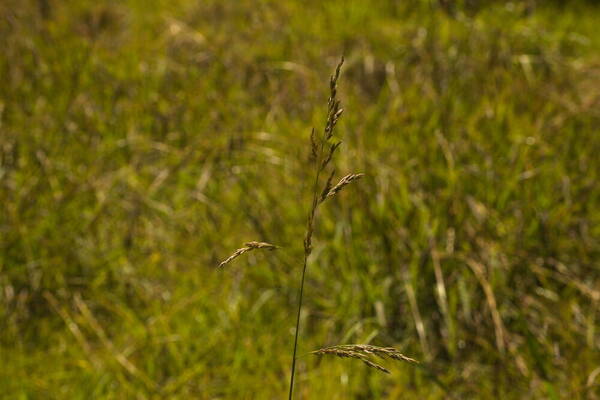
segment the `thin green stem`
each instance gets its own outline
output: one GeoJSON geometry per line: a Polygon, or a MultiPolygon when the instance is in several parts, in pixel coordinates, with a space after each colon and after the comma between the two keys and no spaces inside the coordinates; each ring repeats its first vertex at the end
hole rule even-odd
{"type": "Polygon", "coordinates": [[[308,262],[308,258],[311,252],[311,241],[313,230],[314,219],[318,205],[318,191],[320,175],[322,170],[321,164],[322,162],[325,141],[321,140],[319,152],[315,161],[317,169],[313,186],[313,200],[307,223],[307,229],[304,241],[304,257],[302,273],[299,296],[296,323],[294,344],[290,380],[289,396],[288,400],[292,400],[295,374],[297,347],[300,328],[300,320],[303,301],[303,296],[306,271],[308,262]]]}
{"type": "Polygon", "coordinates": [[[296,325],[294,344],[292,364],[291,371],[290,386],[289,393],[289,400],[292,400],[293,396],[293,392],[295,372],[296,360],[298,338],[300,325],[300,320],[302,305],[304,287],[307,264],[308,255],[305,253],[301,282],[299,297],[296,325]]]}

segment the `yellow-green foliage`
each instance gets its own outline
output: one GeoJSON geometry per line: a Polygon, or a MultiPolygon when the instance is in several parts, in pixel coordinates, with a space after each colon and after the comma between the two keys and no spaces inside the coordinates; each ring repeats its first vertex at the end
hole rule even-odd
{"type": "Polygon", "coordinates": [[[591,1],[449,1],[135,0],[1,0],[0,9],[0,396],[9,399],[281,399],[287,394],[306,216],[311,203],[310,128],[321,128],[327,111],[328,77],[342,54],[347,58],[338,91],[346,111],[336,130],[345,143],[335,162],[339,174],[365,172],[361,181],[328,200],[317,221],[303,307],[297,375],[296,399],[598,398],[600,379],[600,34],[600,9],[591,1]],[[383,362],[389,376],[357,362],[309,355],[309,351],[341,343],[360,343],[394,347],[422,362],[418,365],[383,362]],[[252,240],[281,246],[276,252],[251,251],[221,270],[216,266],[236,248],[252,240]]]}

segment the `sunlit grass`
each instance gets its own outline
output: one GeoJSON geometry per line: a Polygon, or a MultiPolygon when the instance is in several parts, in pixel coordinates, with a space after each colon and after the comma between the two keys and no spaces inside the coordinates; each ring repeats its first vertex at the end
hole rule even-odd
{"type": "Polygon", "coordinates": [[[600,169],[600,40],[596,32],[600,10],[590,2],[497,2],[447,13],[436,2],[288,1],[176,1],[5,1],[0,6],[0,361],[0,394],[10,398],[200,398],[263,399],[286,397],[299,269],[310,188],[308,134],[326,118],[327,87],[322,84],[343,53],[347,61],[340,89],[348,112],[338,126],[345,143],[336,166],[339,171],[370,171],[357,186],[324,207],[313,252],[318,263],[307,280],[299,353],[296,398],[446,398],[587,398],[598,392],[600,355],[599,305],[600,169]],[[328,343],[367,343],[396,347],[422,361],[421,367],[390,364],[391,376],[374,373],[361,364],[313,357],[307,353],[328,343]],[[277,252],[250,252],[218,274],[215,269],[224,256],[244,242],[259,239],[282,246],[277,252]]]}

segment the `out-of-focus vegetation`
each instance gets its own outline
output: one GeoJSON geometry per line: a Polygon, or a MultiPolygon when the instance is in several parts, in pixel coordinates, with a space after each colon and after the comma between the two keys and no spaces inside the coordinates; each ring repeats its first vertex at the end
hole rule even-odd
{"type": "Polygon", "coordinates": [[[273,399],[286,397],[305,218],[310,203],[309,132],[325,120],[328,76],[342,53],[347,58],[339,89],[346,111],[338,127],[344,142],[338,172],[365,172],[367,176],[324,207],[314,241],[314,262],[309,265],[299,354],[336,343],[369,343],[394,347],[422,361],[422,368],[390,363],[391,375],[380,374],[356,362],[300,356],[296,395],[297,399],[600,398],[600,362],[600,10],[595,2],[499,1],[240,1],[144,0],[110,1],[2,0],[0,12],[0,396],[9,399],[117,399],[126,398],[273,399]],[[273,253],[252,252],[217,273],[217,263],[247,240],[264,240],[284,247],[273,253]]]}

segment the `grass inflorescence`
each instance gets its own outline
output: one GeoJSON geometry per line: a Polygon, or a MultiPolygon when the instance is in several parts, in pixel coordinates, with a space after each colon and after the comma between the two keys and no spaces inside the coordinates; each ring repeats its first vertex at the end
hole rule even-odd
{"type": "Polygon", "coordinates": [[[351,344],[349,345],[337,345],[324,348],[311,352],[311,354],[322,356],[323,355],[330,355],[342,358],[352,358],[361,360],[368,366],[375,369],[390,374],[389,370],[373,361],[371,357],[377,357],[383,359],[389,359],[399,361],[403,361],[411,363],[418,363],[418,361],[403,354],[396,349],[391,347],[380,347],[371,345],[359,344],[351,344]]]}

